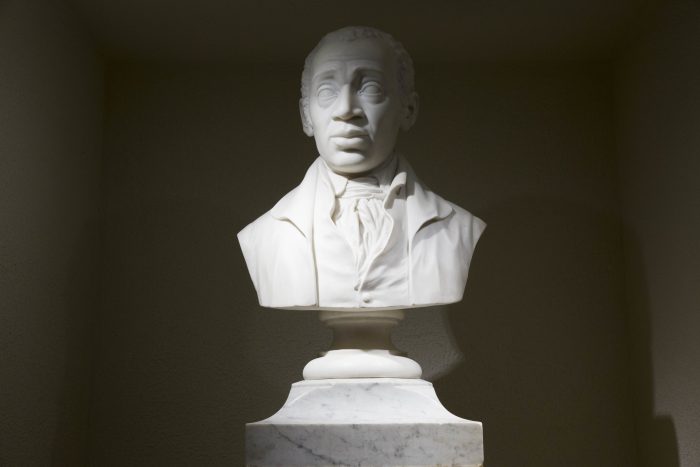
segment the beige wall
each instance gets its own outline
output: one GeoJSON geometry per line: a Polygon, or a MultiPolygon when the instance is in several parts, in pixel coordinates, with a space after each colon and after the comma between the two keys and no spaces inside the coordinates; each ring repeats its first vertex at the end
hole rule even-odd
{"type": "Polygon", "coordinates": [[[91,351],[89,327],[98,284],[95,275],[100,140],[102,121],[102,71],[95,55],[70,12],[60,7],[58,1],[0,1],[0,466],[84,465],[86,450],[91,351]]]}
{"type": "Polygon", "coordinates": [[[694,467],[700,464],[700,287],[700,56],[700,4],[696,1],[677,1],[670,3],[657,14],[654,22],[635,47],[619,65],[618,94],[621,189],[625,221],[625,249],[633,363],[635,374],[633,390],[636,404],[640,465],[649,466],[694,467]]]}
{"type": "MultiPolygon", "coordinates": [[[[315,152],[313,142],[302,134],[297,110],[299,66],[207,67],[149,67],[122,64],[108,72],[104,167],[105,211],[104,287],[99,321],[91,424],[93,461],[98,465],[242,465],[244,423],[267,417],[281,406],[292,382],[299,380],[304,363],[327,345],[328,336],[312,313],[260,310],[235,237],[236,232],[266,210],[300,181],[315,152]]],[[[501,466],[634,466],[633,433],[627,394],[626,349],[614,146],[611,77],[605,65],[589,63],[577,65],[417,65],[422,108],[417,126],[401,144],[422,179],[447,198],[483,217],[490,225],[477,250],[465,302],[439,310],[410,312],[400,344],[424,364],[446,406],[459,415],[485,421],[487,462],[501,466]],[[452,359],[448,370],[441,360],[452,359]]]]}

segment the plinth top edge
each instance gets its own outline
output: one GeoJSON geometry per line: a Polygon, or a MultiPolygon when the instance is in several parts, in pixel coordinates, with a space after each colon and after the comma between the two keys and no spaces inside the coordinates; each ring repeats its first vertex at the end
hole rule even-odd
{"type": "Polygon", "coordinates": [[[431,382],[418,378],[390,378],[376,377],[374,378],[349,378],[327,379],[322,379],[304,380],[296,382],[291,385],[294,387],[304,387],[340,385],[369,385],[388,384],[398,386],[434,386],[431,382]]]}

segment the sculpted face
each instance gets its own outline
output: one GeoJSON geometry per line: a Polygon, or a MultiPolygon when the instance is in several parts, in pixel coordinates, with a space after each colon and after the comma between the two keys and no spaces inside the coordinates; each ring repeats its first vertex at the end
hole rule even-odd
{"type": "Polygon", "coordinates": [[[393,152],[399,129],[407,123],[407,112],[401,101],[401,95],[397,78],[397,65],[395,56],[387,44],[381,39],[372,38],[350,41],[331,41],[321,46],[314,58],[312,65],[312,76],[309,92],[308,120],[311,124],[306,133],[314,136],[319,153],[333,171],[348,175],[361,174],[372,170],[386,161],[393,152]]]}

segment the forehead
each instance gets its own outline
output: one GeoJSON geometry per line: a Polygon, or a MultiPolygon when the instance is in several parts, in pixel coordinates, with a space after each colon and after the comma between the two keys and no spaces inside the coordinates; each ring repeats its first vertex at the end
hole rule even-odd
{"type": "Polygon", "coordinates": [[[392,73],[395,69],[395,55],[386,42],[379,38],[368,38],[349,41],[331,40],[323,43],[316,53],[312,63],[312,76],[315,77],[319,75],[342,70],[351,72],[357,69],[366,69],[384,73],[392,73]]]}

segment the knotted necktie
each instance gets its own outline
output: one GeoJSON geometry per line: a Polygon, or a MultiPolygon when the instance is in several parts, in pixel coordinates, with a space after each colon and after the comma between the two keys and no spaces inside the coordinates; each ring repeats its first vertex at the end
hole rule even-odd
{"type": "Polygon", "coordinates": [[[338,197],[333,219],[351,246],[354,254],[356,267],[360,278],[364,277],[370,265],[371,260],[380,253],[390,236],[393,225],[393,220],[383,205],[385,194],[375,177],[359,177],[354,179],[349,179],[344,192],[338,197]]]}

